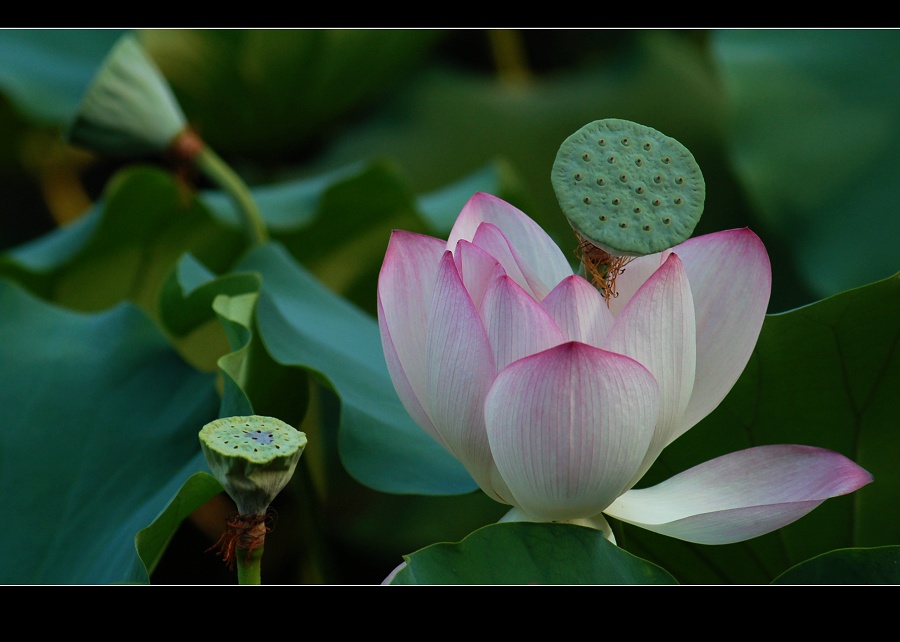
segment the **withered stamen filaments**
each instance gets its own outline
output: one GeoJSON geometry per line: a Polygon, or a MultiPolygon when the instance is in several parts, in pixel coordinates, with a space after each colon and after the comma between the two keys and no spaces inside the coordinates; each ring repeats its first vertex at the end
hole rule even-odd
{"type": "Polygon", "coordinates": [[[608,304],[610,299],[618,296],[615,286],[616,278],[623,272],[626,265],[632,261],[634,257],[614,256],[599,248],[576,232],[579,243],[575,251],[576,255],[584,266],[586,274],[590,276],[590,281],[601,293],[608,304]]]}

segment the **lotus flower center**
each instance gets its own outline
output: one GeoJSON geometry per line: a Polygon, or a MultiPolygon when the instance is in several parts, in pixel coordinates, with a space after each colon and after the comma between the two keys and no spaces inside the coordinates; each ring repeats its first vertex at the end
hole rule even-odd
{"type": "Polygon", "coordinates": [[[579,240],[579,244],[575,251],[576,255],[584,266],[586,274],[590,276],[590,281],[602,294],[608,305],[610,299],[618,296],[615,286],[617,276],[623,272],[626,265],[632,261],[634,257],[613,256],[604,250],[595,246],[588,240],[582,237],[576,231],[576,236],[579,240]]]}

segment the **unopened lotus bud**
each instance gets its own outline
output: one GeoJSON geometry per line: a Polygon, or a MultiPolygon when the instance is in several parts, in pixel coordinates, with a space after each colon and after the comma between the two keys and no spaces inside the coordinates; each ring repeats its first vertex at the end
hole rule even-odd
{"type": "Polygon", "coordinates": [[[65,135],[72,144],[111,156],[132,156],[165,152],[178,134],[187,127],[187,121],[164,76],[131,32],[120,38],[110,51],[96,76],[86,91],[77,114],[65,135]]]}
{"type": "Polygon", "coordinates": [[[199,434],[201,446],[211,471],[227,493],[234,500],[241,515],[264,515],[272,501],[291,479],[307,442],[306,434],[276,418],[255,415],[222,418],[206,424],[199,434]]]}

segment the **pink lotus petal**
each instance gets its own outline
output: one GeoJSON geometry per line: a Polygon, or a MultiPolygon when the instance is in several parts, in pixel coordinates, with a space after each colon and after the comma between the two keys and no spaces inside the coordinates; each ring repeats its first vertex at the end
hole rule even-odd
{"type": "Polygon", "coordinates": [[[388,369],[401,401],[414,420],[427,432],[440,441],[422,404],[426,398],[425,383],[425,343],[428,314],[439,262],[444,249],[444,242],[431,237],[396,230],[391,236],[379,277],[377,295],[379,325],[388,369]]]}
{"type": "Polygon", "coordinates": [[[705,544],[726,544],[745,540],[770,532],[795,521],[829,498],[852,492],[873,481],[872,475],[839,453],[815,447],[795,445],[768,445],[743,450],[705,462],[650,488],[628,491],[606,509],[605,514],[649,530],[688,541],[705,544]]]}
{"type": "Polygon", "coordinates": [[[483,315],[498,371],[513,361],[557,345],[565,341],[562,331],[542,307],[512,279],[504,274],[493,280],[486,291],[483,304],[483,315]]]}
{"type": "Polygon", "coordinates": [[[562,281],[541,301],[541,305],[556,322],[567,340],[579,341],[597,347],[601,346],[613,324],[613,317],[603,297],[597,289],[580,276],[572,275],[562,281]]]}
{"type": "Polygon", "coordinates": [[[514,248],[517,254],[517,261],[532,289],[540,298],[564,278],[572,274],[572,269],[562,251],[540,226],[518,209],[501,199],[486,193],[476,193],[464,206],[448,238],[447,247],[452,250],[459,239],[473,240],[479,225],[484,222],[496,225],[514,248]]]}
{"type": "MultiPolygon", "coordinates": [[[[422,429],[443,446],[449,449],[443,438],[434,426],[423,404],[424,399],[424,378],[420,377],[415,379],[417,386],[413,388],[413,383],[407,375],[399,356],[390,330],[384,320],[386,315],[380,296],[377,303],[379,326],[385,360],[389,374],[395,389],[402,404],[411,417],[422,429]],[[416,388],[422,389],[417,394],[416,388]]],[[[409,369],[414,370],[422,370],[423,363],[409,369]]]]}
{"type": "Polygon", "coordinates": [[[641,287],[618,316],[604,346],[608,350],[627,355],[642,363],[656,377],[660,390],[660,411],[654,437],[649,447],[644,461],[631,483],[636,483],[649,468],[662,450],[671,440],[671,435],[677,428],[691,396],[694,380],[696,350],[695,343],[694,306],[687,276],[677,255],[671,254],[641,287]]]}
{"type": "Polygon", "coordinates": [[[462,463],[485,492],[492,496],[490,477],[493,464],[484,425],[483,404],[485,396],[497,372],[487,333],[471,299],[465,289],[450,251],[446,251],[441,260],[430,311],[425,348],[425,384],[428,411],[434,426],[453,455],[462,463]]]}
{"type": "Polygon", "coordinates": [[[472,243],[482,249],[497,260],[503,267],[507,275],[528,292],[529,296],[536,296],[521,269],[508,240],[495,225],[488,223],[482,223],[477,230],[472,243]]]}
{"type": "Polygon", "coordinates": [[[503,271],[497,259],[479,247],[466,240],[460,240],[454,252],[454,259],[466,289],[472,299],[476,309],[481,309],[485,291],[489,283],[503,271]]]}
{"type": "Polygon", "coordinates": [[[397,574],[407,566],[407,562],[404,561],[393,569],[382,581],[380,585],[385,586],[390,585],[397,574]]]}
{"type": "Polygon", "coordinates": [[[661,266],[664,256],[660,253],[637,257],[627,264],[623,270],[617,277],[615,282],[617,296],[609,299],[609,308],[615,318],[618,315],[644,282],[661,266]]]}
{"type": "Polygon", "coordinates": [[[697,336],[697,369],[693,394],[680,427],[670,438],[674,440],[707,415],[723,400],[743,371],[757,342],[765,316],[771,290],[771,268],[765,248],[759,238],[748,229],[736,229],[693,238],[672,249],[682,260],[691,285],[696,312],[697,336]]]}
{"type": "Polygon", "coordinates": [[[516,361],[500,372],[486,399],[485,414],[487,431],[498,470],[506,481],[517,505],[538,520],[569,520],[597,515],[622,492],[642,460],[651,438],[658,410],[658,386],[648,371],[633,359],[576,342],[570,342],[516,361]]]}

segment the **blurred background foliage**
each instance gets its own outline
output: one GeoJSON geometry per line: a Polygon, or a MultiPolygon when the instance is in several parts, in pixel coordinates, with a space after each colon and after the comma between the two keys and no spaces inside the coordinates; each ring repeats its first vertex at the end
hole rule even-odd
{"type": "MultiPolygon", "coordinates": [[[[588,121],[611,116],[647,124],[683,142],[695,154],[707,180],[707,205],[696,234],[750,224],[764,238],[775,262],[775,285],[771,311],[782,311],[893,274],[895,261],[886,239],[896,238],[898,222],[887,214],[890,177],[895,175],[899,90],[895,81],[898,35],[895,30],[627,30],[159,30],[140,30],[140,40],[163,71],[191,124],[253,186],[264,186],[375,160],[386,161],[412,195],[427,193],[458,181],[491,163],[502,163],[509,176],[509,198],[541,223],[565,248],[572,244],[547,176],[560,141],[588,121]]],[[[83,214],[124,161],[99,158],[65,144],[58,135],[77,109],[79,97],[120,30],[5,30],[0,41],[0,57],[24,61],[1,69],[0,126],[4,135],[0,184],[7,209],[0,230],[0,247],[12,247],[83,214]]],[[[364,286],[354,300],[372,311],[372,289],[364,286]]]]}
{"type": "MultiPolygon", "coordinates": [[[[900,169],[900,34],[893,30],[536,29],[358,30],[147,29],[135,33],[168,80],[191,125],[250,184],[273,236],[325,285],[374,316],[377,275],[393,227],[443,236],[474,189],[490,190],[529,213],[568,253],[575,242],[557,203],[548,177],[560,142],[585,123],[602,118],[622,118],[645,124],[681,141],[695,155],[707,182],[706,209],[694,235],[749,225],[764,240],[774,267],[770,314],[787,311],[896,274],[900,227],[894,186],[900,169]]],[[[149,221],[185,190],[197,192],[214,216],[229,221],[229,204],[200,177],[157,157],[110,159],[68,145],[61,137],[95,71],[122,30],[0,30],[0,252],[0,272],[46,299],[80,311],[100,311],[128,298],[156,318],[163,273],[144,281],[143,290],[119,284],[105,262],[99,275],[84,253],[72,260],[42,250],[42,263],[33,262],[32,244],[53,233],[84,234],[106,193],[119,196],[131,209],[142,200],[140,219],[149,221]],[[127,175],[135,165],[175,174],[178,182],[162,189],[155,174],[127,175]],[[85,293],[98,279],[110,285],[92,295],[85,293]],[[113,183],[131,191],[127,199],[110,188],[113,183]]],[[[337,464],[336,444],[323,440],[333,494],[324,507],[335,568],[305,577],[308,559],[290,543],[303,534],[304,511],[295,508],[289,488],[279,499],[280,529],[266,546],[271,583],[326,577],[340,583],[378,583],[404,554],[438,541],[456,541],[505,512],[479,492],[444,497],[383,494],[358,484],[337,464]]],[[[159,582],[231,582],[233,577],[207,549],[220,512],[199,511],[180,528],[152,578],[159,582]]],[[[230,266],[241,251],[240,241],[195,212],[185,224],[197,240],[189,249],[202,255],[204,243],[216,245],[204,258],[230,266]]],[[[226,345],[220,328],[180,345],[187,359],[209,373],[226,345]]],[[[313,398],[306,425],[338,412],[336,396],[322,389],[313,398]]],[[[184,248],[158,238],[156,249],[166,270],[184,248]]],[[[679,581],[710,581],[710,575],[678,568],[679,581]]],[[[110,197],[104,208],[121,207],[110,197]]]]}

